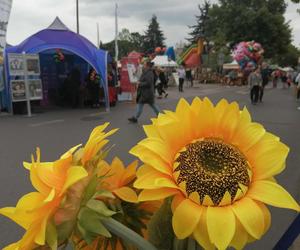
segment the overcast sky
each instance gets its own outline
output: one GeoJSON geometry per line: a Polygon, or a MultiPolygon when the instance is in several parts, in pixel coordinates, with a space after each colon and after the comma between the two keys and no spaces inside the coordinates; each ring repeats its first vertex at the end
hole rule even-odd
{"type": "MultiPolygon", "coordinates": [[[[167,45],[171,46],[180,41],[184,41],[187,36],[188,29],[187,25],[191,25],[195,23],[195,14],[198,14],[197,4],[201,3],[205,0],[121,0],[117,1],[109,0],[79,0],[80,4],[80,33],[85,36],[95,44],[97,40],[96,23],[99,22],[100,28],[100,39],[104,42],[111,41],[114,37],[114,10],[115,2],[118,2],[119,8],[119,31],[123,28],[127,28],[132,32],[136,31],[143,32],[146,28],[153,13],[156,14],[167,39],[167,45]]],[[[13,0],[13,5],[8,28],[7,40],[10,44],[15,45],[21,42],[29,36],[40,30],[49,26],[56,16],[59,16],[64,23],[74,32],[76,28],[75,9],[75,0],[13,0]]],[[[300,16],[296,11],[300,6],[295,4],[290,3],[287,10],[286,16],[286,20],[290,20],[293,31],[294,44],[300,48],[300,16]]]]}

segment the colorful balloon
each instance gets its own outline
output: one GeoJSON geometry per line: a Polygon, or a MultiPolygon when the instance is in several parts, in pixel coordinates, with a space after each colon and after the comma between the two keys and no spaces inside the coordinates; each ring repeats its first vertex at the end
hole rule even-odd
{"type": "Polygon", "coordinates": [[[261,60],[264,51],[260,43],[258,43],[254,41],[243,41],[236,45],[233,54],[234,54],[234,58],[238,63],[239,64],[241,69],[246,73],[248,73],[255,69],[258,64],[261,60]]]}

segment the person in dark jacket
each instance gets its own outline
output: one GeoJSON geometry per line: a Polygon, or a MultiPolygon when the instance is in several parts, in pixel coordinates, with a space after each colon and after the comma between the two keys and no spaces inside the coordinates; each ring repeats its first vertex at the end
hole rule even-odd
{"type": "Polygon", "coordinates": [[[148,104],[153,110],[156,114],[157,116],[160,111],[159,108],[155,105],[154,86],[154,76],[152,67],[151,62],[147,61],[146,63],[145,61],[143,68],[143,72],[138,83],[137,94],[137,108],[136,115],[128,119],[129,121],[133,123],[137,123],[138,119],[142,113],[144,104],[148,104]]]}
{"type": "Polygon", "coordinates": [[[81,83],[81,74],[79,69],[78,68],[74,68],[71,73],[70,76],[67,87],[70,98],[72,108],[76,108],[78,106],[79,102],[79,91],[81,83]]]}
{"type": "Polygon", "coordinates": [[[164,86],[168,85],[167,84],[166,75],[165,77],[165,72],[160,68],[157,69],[159,82],[157,85],[157,89],[159,96],[158,98],[162,98],[162,94],[164,94],[165,99],[168,95],[168,93],[164,90],[164,86]]]}
{"type": "Polygon", "coordinates": [[[267,85],[269,81],[270,71],[266,64],[264,64],[263,63],[261,72],[262,82],[262,86],[260,87],[259,94],[259,101],[262,102],[263,97],[264,93],[264,89],[266,85],[267,85]]]}
{"type": "Polygon", "coordinates": [[[91,68],[86,79],[87,87],[89,93],[91,105],[92,108],[99,106],[99,101],[100,95],[99,97],[100,87],[100,81],[99,77],[96,72],[93,68],[91,68]]]}

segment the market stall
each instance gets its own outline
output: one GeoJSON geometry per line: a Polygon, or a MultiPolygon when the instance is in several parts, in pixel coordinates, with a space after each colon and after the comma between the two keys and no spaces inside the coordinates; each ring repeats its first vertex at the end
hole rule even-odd
{"type": "MultiPolygon", "coordinates": [[[[7,79],[5,88],[6,98],[5,105],[9,108],[11,101],[12,103],[11,86],[11,76],[9,68],[9,56],[19,54],[35,54],[37,55],[51,53],[51,51],[59,57],[63,56],[67,56],[68,53],[79,57],[79,59],[75,60],[75,66],[80,65],[81,64],[80,60],[85,62],[90,68],[94,68],[97,73],[100,77],[99,83],[103,89],[104,95],[104,100],[107,110],[109,110],[109,102],[107,80],[107,65],[109,58],[107,51],[100,50],[88,40],[84,37],[71,31],[63,24],[61,20],[57,17],[49,27],[31,36],[18,45],[10,47],[5,50],[5,55],[7,79]]],[[[45,81],[42,82],[43,94],[43,100],[48,99],[48,94],[49,84],[54,84],[45,81]]],[[[41,70],[41,79],[43,79],[43,67],[41,70]]],[[[50,64],[53,66],[54,62],[50,64]]]]}
{"type": "Polygon", "coordinates": [[[163,67],[176,67],[178,66],[176,62],[170,59],[169,59],[167,55],[159,55],[155,57],[152,61],[154,64],[154,66],[163,67]]]}

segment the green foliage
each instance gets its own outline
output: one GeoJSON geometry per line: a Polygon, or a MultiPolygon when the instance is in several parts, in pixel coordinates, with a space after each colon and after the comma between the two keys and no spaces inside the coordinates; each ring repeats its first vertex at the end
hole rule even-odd
{"type": "Polygon", "coordinates": [[[283,54],[278,57],[276,61],[279,65],[284,66],[291,66],[296,67],[298,64],[298,59],[300,56],[300,50],[293,45],[289,45],[287,49],[286,53],[283,54]]]}
{"type": "Polygon", "coordinates": [[[166,250],[173,249],[173,241],[175,237],[174,234],[172,226],[172,218],[171,203],[171,199],[167,199],[160,208],[152,217],[149,223],[148,222],[149,241],[158,249],[162,250],[166,250]]]}
{"type": "MultiPolygon", "coordinates": [[[[143,42],[143,36],[137,32],[130,33],[129,34],[127,29],[123,29],[123,32],[119,34],[118,44],[119,52],[119,57],[121,58],[127,56],[130,52],[135,51],[140,51],[142,50],[143,42]]],[[[101,44],[101,49],[107,50],[114,58],[115,54],[115,42],[114,40],[105,44],[101,44]]]]}
{"type": "Polygon", "coordinates": [[[109,217],[117,213],[113,211],[108,209],[104,202],[97,200],[91,199],[86,205],[86,207],[92,210],[101,215],[109,217]]]}
{"type": "Polygon", "coordinates": [[[96,210],[97,204],[92,204],[93,209],[91,209],[87,207],[82,208],[79,213],[78,216],[78,221],[77,225],[78,229],[81,234],[82,238],[89,244],[90,244],[100,235],[108,238],[112,236],[102,223],[101,220],[102,220],[106,218],[105,214],[110,212],[110,210],[101,206],[101,211],[96,210]],[[106,211],[103,213],[104,209],[106,211]]]}
{"type": "Polygon", "coordinates": [[[209,31],[207,28],[207,25],[209,17],[208,15],[211,4],[206,0],[205,1],[202,6],[199,3],[198,8],[201,14],[197,15],[196,16],[196,24],[188,27],[193,30],[189,33],[190,38],[187,38],[188,41],[192,44],[197,42],[200,36],[201,37],[205,38],[208,37],[209,31]]]}
{"type": "Polygon", "coordinates": [[[282,0],[251,0],[247,1],[231,0],[220,0],[219,3],[212,6],[209,11],[209,20],[207,25],[210,32],[209,36],[210,40],[216,40],[220,44],[226,45],[228,43],[233,45],[241,41],[245,41],[254,40],[261,43],[265,50],[264,56],[267,58],[277,58],[287,52],[289,43],[291,45],[291,29],[288,22],[286,22],[283,15],[286,9],[286,3],[282,0]]]}
{"type": "Polygon", "coordinates": [[[58,240],[57,232],[56,228],[53,222],[49,222],[47,223],[46,234],[46,240],[47,244],[50,248],[52,250],[56,250],[58,246],[58,243],[57,238],[58,240]]]}
{"type": "Polygon", "coordinates": [[[165,38],[163,32],[161,31],[159,23],[158,23],[156,15],[153,15],[150,21],[147,31],[145,32],[143,46],[144,50],[146,53],[150,53],[154,52],[155,48],[158,47],[163,47],[164,45],[165,38]]]}

